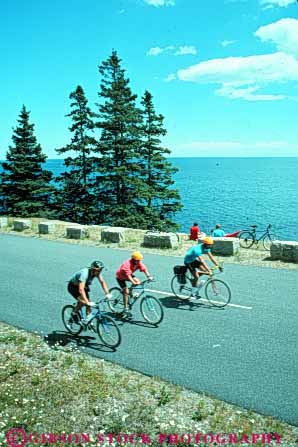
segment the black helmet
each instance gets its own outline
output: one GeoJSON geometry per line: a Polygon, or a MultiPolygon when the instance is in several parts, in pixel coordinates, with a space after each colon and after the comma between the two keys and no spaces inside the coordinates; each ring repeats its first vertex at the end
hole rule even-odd
{"type": "Polygon", "coordinates": [[[101,261],[93,261],[90,266],[91,269],[100,270],[102,270],[104,267],[104,263],[101,261]]]}

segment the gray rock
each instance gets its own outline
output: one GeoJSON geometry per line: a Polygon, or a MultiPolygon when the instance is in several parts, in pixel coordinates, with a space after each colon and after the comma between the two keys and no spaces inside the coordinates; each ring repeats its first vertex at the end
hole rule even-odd
{"type": "Polygon", "coordinates": [[[289,262],[298,263],[298,242],[296,241],[278,241],[278,240],[273,242],[270,248],[270,253],[271,259],[276,260],[281,260],[287,262],[289,262]]]}
{"type": "Polygon", "coordinates": [[[13,229],[16,231],[23,231],[27,229],[31,229],[32,227],[32,222],[31,220],[23,219],[15,219],[13,222],[13,229]]]}
{"type": "Polygon", "coordinates": [[[70,239],[83,239],[87,237],[88,235],[87,229],[83,226],[76,225],[78,226],[67,226],[66,229],[66,237],[70,239]]]}
{"type": "Polygon", "coordinates": [[[56,227],[55,223],[51,222],[40,222],[38,225],[38,230],[40,234],[52,234],[55,232],[56,228],[56,227]]]}
{"type": "Polygon", "coordinates": [[[212,248],[212,253],[215,255],[229,256],[233,256],[239,253],[240,247],[240,243],[238,238],[234,238],[224,237],[218,238],[214,237],[213,240],[214,240],[214,244],[212,248]]]}
{"type": "Polygon", "coordinates": [[[8,226],[8,221],[7,217],[0,217],[0,228],[3,228],[8,226]]]}
{"type": "Polygon", "coordinates": [[[157,233],[151,232],[153,233],[146,233],[144,237],[143,245],[144,247],[159,248],[178,248],[179,246],[179,237],[175,234],[177,233],[157,233]]]}
{"type": "Polygon", "coordinates": [[[127,229],[122,227],[108,227],[110,228],[103,229],[101,232],[101,242],[112,243],[116,243],[125,242],[127,229]]]}

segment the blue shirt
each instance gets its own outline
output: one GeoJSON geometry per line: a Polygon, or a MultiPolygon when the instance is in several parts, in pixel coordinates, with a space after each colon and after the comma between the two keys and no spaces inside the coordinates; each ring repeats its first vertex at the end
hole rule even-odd
{"type": "Polygon", "coordinates": [[[212,234],[213,237],[224,237],[225,235],[224,231],[221,229],[215,229],[212,234]]]}
{"type": "Polygon", "coordinates": [[[85,283],[88,288],[91,284],[94,278],[89,275],[89,270],[88,268],[84,268],[82,269],[76,273],[70,278],[70,282],[74,284],[75,285],[79,285],[80,282],[85,283]]]}
{"type": "Polygon", "coordinates": [[[196,260],[196,258],[204,254],[210,253],[211,249],[204,248],[204,244],[200,243],[200,244],[194,246],[189,249],[186,254],[184,259],[184,263],[187,264],[191,263],[196,260]]]}

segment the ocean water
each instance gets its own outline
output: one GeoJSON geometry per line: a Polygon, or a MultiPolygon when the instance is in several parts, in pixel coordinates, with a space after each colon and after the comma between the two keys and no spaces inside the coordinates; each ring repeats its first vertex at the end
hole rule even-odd
{"type": "MultiPolygon", "coordinates": [[[[181,231],[187,232],[194,221],[198,222],[202,231],[209,233],[216,223],[220,223],[225,232],[230,232],[245,228],[252,224],[258,225],[258,230],[263,231],[269,223],[273,226],[271,232],[281,239],[288,240],[298,240],[298,158],[171,158],[170,160],[180,171],[174,176],[175,187],[179,189],[184,209],[175,216],[175,221],[180,224],[181,231]]],[[[57,175],[64,171],[63,160],[47,160],[45,167],[57,175]]]]}

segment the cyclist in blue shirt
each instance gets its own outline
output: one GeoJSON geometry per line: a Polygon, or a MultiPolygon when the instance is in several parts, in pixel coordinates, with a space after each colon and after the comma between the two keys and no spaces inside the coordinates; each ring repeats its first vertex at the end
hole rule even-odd
{"type": "Polygon", "coordinates": [[[87,315],[91,312],[91,307],[95,305],[94,303],[90,301],[89,296],[90,286],[95,277],[97,278],[105,294],[106,298],[111,298],[108,287],[101,273],[104,268],[103,262],[99,261],[93,261],[89,268],[84,268],[74,274],[70,279],[68,283],[67,289],[70,294],[77,300],[77,304],[73,314],[74,321],[78,320],[78,313],[85,304],[86,308],[86,313],[87,315]]]}
{"type": "Polygon", "coordinates": [[[211,237],[205,237],[202,242],[197,245],[190,248],[187,252],[185,256],[184,261],[185,266],[189,269],[193,276],[193,287],[197,286],[200,276],[201,275],[208,274],[210,275],[212,273],[208,266],[205,262],[202,256],[203,254],[207,254],[212,263],[220,269],[221,269],[217,261],[210,251],[214,242],[211,237]]]}

